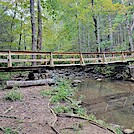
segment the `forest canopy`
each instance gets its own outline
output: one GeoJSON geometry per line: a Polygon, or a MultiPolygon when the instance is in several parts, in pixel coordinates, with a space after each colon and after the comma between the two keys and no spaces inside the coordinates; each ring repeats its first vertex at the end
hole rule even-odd
{"type": "Polygon", "coordinates": [[[88,52],[119,51],[134,51],[134,4],[134,0],[0,0],[0,50],[21,50],[44,51],[62,51],[83,52],[88,52]]]}

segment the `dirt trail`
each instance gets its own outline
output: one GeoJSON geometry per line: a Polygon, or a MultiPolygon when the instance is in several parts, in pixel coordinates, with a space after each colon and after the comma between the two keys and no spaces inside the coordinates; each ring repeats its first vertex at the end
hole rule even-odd
{"type": "MultiPolygon", "coordinates": [[[[7,114],[5,114],[6,117],[0,117],[0,127],[9,127],[16,131],[20,134],[55,134],[55,133],[52,129],[49,124],[54,120],[54,116],[53,115],[48,107],[49,98],[44,98],[40,95],[40,91],[44,89],[48,90],[50,88],[46,86],[35,86],[37,87],[20,88],[21,92],[25,95],[23,101],[18,101],[12,102],[3,100],[3,98],[5,94],[10,89],[2,91],[1,89],[0,94],[0,115],[4,115],[4,113],[8,108],[13,107],[7,114]]],[[[86,134],[112,134],[112,132],[103,129],[99,127],[89,123],[86,121],[74,118],[70,118],[58,117],[57,121],[54,126],[59,133],[60,131],[60,134],[86,134]],[[81,125],[78,130],[78,125],[81,125]]],[[[0,134],[3,134],[2,130],[1,132],[0,130],[0,134]]]]}

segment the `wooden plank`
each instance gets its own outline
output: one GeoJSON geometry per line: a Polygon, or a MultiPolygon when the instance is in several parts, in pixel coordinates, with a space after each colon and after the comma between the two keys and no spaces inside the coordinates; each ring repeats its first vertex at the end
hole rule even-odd
{"type": "Polygon", "coordinates": [[[0,59],[0,63],[8,63],[8,59],[0,59]]]}
{"type": "Polygon", "coordinates": [[[25,55],[26,56],[31,55],[29,56],[34,55],[41,55],[39,56],[51,55],[48,53],[44,53],[46,52],[42,53],[36,52],[37,53],[33,52],[29,53],[31,52],[27,53],[28,52],[11,52],[11,55],[25,55]]]}
{"type": "Polygon", "coordinates": [[[55,55],[72,55],[70,56],[75,55],[79,55],[81,53],[77,52],[52,52],[54,56],[55,55]]]}
{"type": "MultiPolygon", "coordinates": [[[[95,61],[96,63],[96,58],[84,58],[84,61],[95,61]]],[[[101,60],[103,58],[97,58],[97,60],[101,60]]]]}
{"type": "Polygon", "coordinates": [[[12,62],[47,62],[51,60],[48,59],[12,59],[12,62]]]}
{"type": "Polygon", "coordinates": [[[80,59],[76,59],[70,58],[68,59],[53,59],[53,61],[58,61],[56,62],[61,61],[80,61],[80,59]]]}
{"type": "Polygon", "coordinates": [[[78,66],[79,65],[80,66],[82,64],[58,64],[54,66],[59,67],[61,67],[66,66],[64,67],[70,66],[68,67],[73,66],[78,66]]]}
{"type": "Polygon", "coordinates": [[[9,55],[8,54],[8,52],[0,52],[0,55],[5,56],[9,55]]]}
{"type": "MultiPolygon", "coordinates": [[[[10,51],[11,55],[49,55],[51,52],[39,52],[25,51],[10,51]]],[[[77,52],[53,52],[51,53],[54,55],[78,55],[81,53],[77,52]]],[[[82,55],[96,55],[94,54],[100,55],[104,54],[104,53],[104,52],[99,53],[95,52],[91,52],[89,53],[82,53],[82,55]]],[[[122,52],[106,52],[105,53],[105,54],[122,54],[122,52]]],[[[3,55],[8,55],[8,51],[0,51],[0,54],[2,55],[5,54],[3,55]]],[[[134,52],[123,52],[125,54],[130,54],[134,53],[134,52]]]]}

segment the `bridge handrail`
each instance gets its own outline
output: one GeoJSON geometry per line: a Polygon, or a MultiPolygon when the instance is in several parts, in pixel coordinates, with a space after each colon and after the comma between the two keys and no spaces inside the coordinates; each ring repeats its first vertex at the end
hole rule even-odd
{"type": "Polygon", "coordinates": [[[127,57],[133,58],[133,59],[130,60],[134,60],[133,54],[134,54],[134,51],[130,52],[126,51],[120,52],[99,52],[101,53],[95,52],[82,53],[80,52],[42,52],[24,51],[14,51],[16,50],[8,51],[4,51],[0,50],[0,63],[7,63],[8,65],[8,67],[12,67],[12,63],[19,63],[32,62],[45,62],[45,65],[55,66],[55,62],[69,62],[70,66],[72,64],[76,64],[85,65],[85,63],[94,64],[98,63],[101,64],[106,64],[112,62],[125,62],[127,57]],[[29,57],[25,58],[19,58],[19,56],[30,56],[30,59],[29,57]],[[18,56],[18,58],[14,58],[13,56],[18,56]],[[35,58],[31,57],[33,56],[38,56],[35,58]],[[3,56],[7,56],[6,58],[3,56]],[[44,56],[46,57],[43,57],[44,56]]]}
{"type": "Polygon", "coordinates": [[[4,54],[8,55],[9,51],[13,56],[13,54],[19,54],[17,55],[22,54],[31,54],[29,55],[33,54],[37,55],[38,54],[42,55],[41,54],[43,55],[46,54],[50,54],[50,53],[58,55],[70,54],[71,56],[71,54],[73,55],[77,54],[76,55],[81,53],[84,54],[99,54],[97,55],[102,54],[122,54],[122,53],[126,54],[130,54],[134,53],[134,51],[129,52],[131,51],[127,51],[113,52],[84,52],[86,53],[80,52],[47,52],[39,51],[41,52],[33,51],[18,51],[16,50],[8,51],[0,50],[0,55],[4,54]]]}

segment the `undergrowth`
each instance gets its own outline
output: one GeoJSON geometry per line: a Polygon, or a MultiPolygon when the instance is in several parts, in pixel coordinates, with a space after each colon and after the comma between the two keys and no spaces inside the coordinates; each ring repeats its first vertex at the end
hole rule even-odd
{"type": "Polygon", "coordinates": [[[54,109],[55,113],[74,113],[80,115],[85,115],[85,109],[81,107],[80,102],[81,104],[81,101],[77,101],[74,94],[76,89],[71,87],[70,84],[70,82],[65,80],[60,80],[57,82],[57,86],[51,90],[47,91],[43,90],[40,92],[43,97],[46,96],[50,96],[51,98],[51,103],[61,103],[61,105],[57,105],[54,109]]]}
{"type": "Polygon", "coordinates": [[[121,130],[117,128],[116,130],[110,127],[110,125],[101,120],[97,120],[95,116],[92,114],[88,115],[86,114],[86,110],[81,106],[81,102],[83,97],[80,97],[78,102],[78,100],[76,100],[75,94],[76,88],[72,88],[70,84],[72,82],[65,80],[59,80],[56,85],[57,85],[56,87],[52,89],[47,91],[43,90],[39,93],[44,97],[48,96],[52,99],[50,99],[52,104],[54,104],[54,109],[53,109],[56,114],[61,113],[66,113],[75,114],[81,117],[83,117],[90,121],[93,121],[107,128],[116,132],[116,134],[123,134],[121,130]]]}
{"type": "Polygon", "coordinates": [[[5,128],[4,130],[4,134],[19,134],[17,132],[10,128],[5,128]]]}
{"type": "Polygon", "coordinates": [[[12,90],[7,92],[5,95],[4,99],[6,100],[13,101],[17,101],[17,100],[21,101],[23,98],[23,94],[17,89],[13,88],[12,90]]]}
{"type": "Polygon", "coordinates": [[[11,128],[10,127],[6,127],[4,128],[0,127],[0,130],[3,131],[4,134],[18,134],[18,132],[17,132],[11,128]]]}

